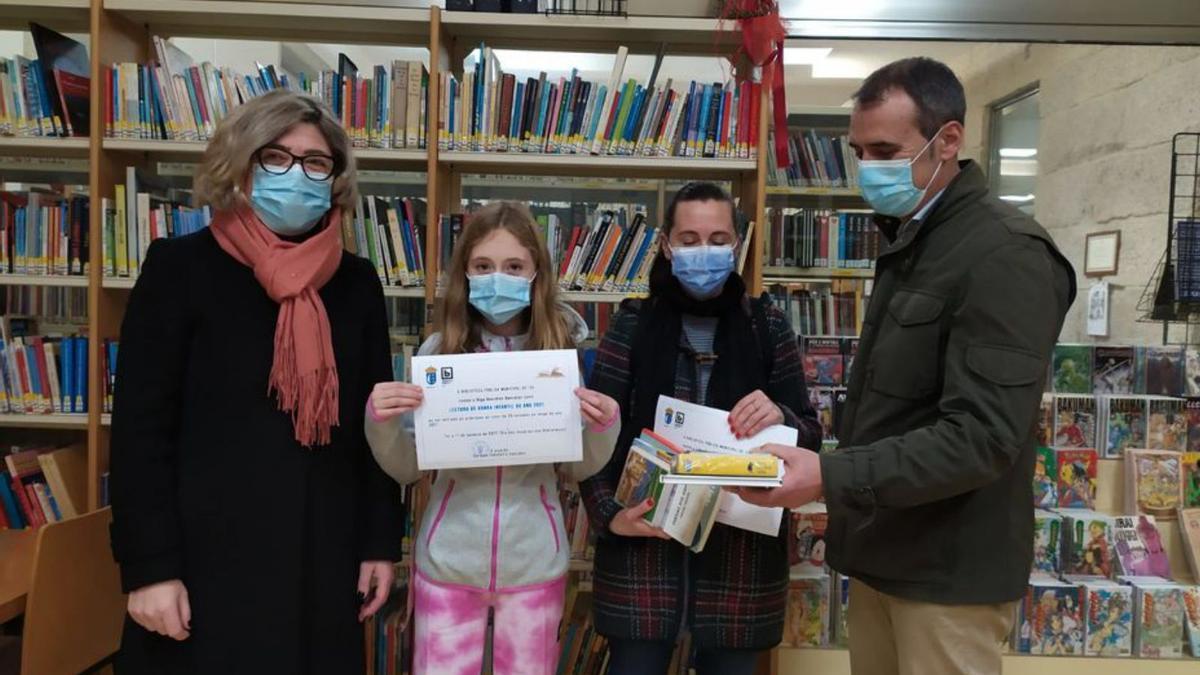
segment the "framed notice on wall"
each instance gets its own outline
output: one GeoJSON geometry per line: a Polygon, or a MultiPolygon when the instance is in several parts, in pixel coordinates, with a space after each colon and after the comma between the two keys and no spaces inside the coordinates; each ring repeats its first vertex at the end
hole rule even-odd
{"type": "Polygon", "coordinates": [[[1120,245],[1120,231],[1109,231],[1088,234],[1086,238],[1085,255],[1085,275],[1091,277],[1102,277],[1117,274],[1118,268],[1120,245]]]}

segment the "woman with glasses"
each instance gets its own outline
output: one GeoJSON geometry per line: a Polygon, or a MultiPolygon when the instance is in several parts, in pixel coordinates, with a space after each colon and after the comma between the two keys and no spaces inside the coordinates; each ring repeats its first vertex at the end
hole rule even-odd
{"type": "Polygon", "coordinates": [[[119,673],[363,673],[363,619],[377,611],[387,598],[400,550],[402,513],[399,487],[378,467],[364,439],[364,409],[373,384],[391,379],[389,338],[381,285],[371,264],[342,250],[341,221],[356,203],[355,165],[346,133],[317,100],[281,90],[247,102],[224,120],[209,144],[195,179],[196,202],[212,208],[211,227],[195,235],[153,242],[129,301],[122,329],[111,446],[112,543],[130,610],[117,663],[119,673]]]}

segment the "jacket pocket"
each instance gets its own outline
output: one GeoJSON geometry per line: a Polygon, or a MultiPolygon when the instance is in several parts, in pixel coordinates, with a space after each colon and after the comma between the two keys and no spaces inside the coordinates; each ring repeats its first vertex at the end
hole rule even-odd
{"type": "Polygon", "coordinates": [[[556,510],[554,506],[550,503],[545,485],[540,485],[539,490],[542,505],[547,517],[549,527],[553,537],[556,553],[561,552],[561,543],[554,515],[556,510]]]}
{"type": "Polygon", "coordinates": [[[907,399],[923,399],[937,390],[939,381],[939,356],[941,351],[940,320],[947,302],[945,297],[914,289],[899,289],[888,303],[887,316],[881,323],[870,357],[869,372],[870,388],[888,396],[907,399]]]}
{"type": "Polygon", "coordinates": [[[428,549],[444,517],[451,497],[455,487],[455,479],[450,479],[438,509],[427,536],[425,544],[428,549]]]}

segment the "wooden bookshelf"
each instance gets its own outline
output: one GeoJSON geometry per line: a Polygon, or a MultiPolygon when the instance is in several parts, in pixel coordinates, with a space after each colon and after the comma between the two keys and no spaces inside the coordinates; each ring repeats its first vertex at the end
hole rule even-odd
{"type": "Polygon", "coordinates": [[[0,136],[0,154],[25,156],[30,157],[51,157],[80,158],[87,157],[89,150],[89,139],[82,137],[36,137],[14,136],[0,136]]]}
{"type": "Polygon", "coordinates": [[[89,422],[89,414],[10,414],[0,414],[0,427],[35,429],[52,429],[87,430],[89,422]]]}
{"type": "MultiPolygon", "coordinates": [[[[207,146],[207,142],[189,141],[104,138],[102,142],[104,150],[129,153],[140,153],[156,161],[198,162],[207,146]]],[[[358,148],[353,152],[359,168],[371,170],[386,170],[403,171],[424,170],[427,158],[425,149],[394,149],[358,148]]]]}
{"type": "Polygon", "coordinates": [[[767,283],[828,279],[873,279],[875,275],[875,269],[849,268],[815,268],[764,266],[763,273],[767,283]]]}
{"type": "Polygon", "coordinates": [[[852,199],[864,201],[858,188],[838,187],[811,187],[789,186],[766,186],[767,194],[771,196],[829,197],[852,199]]]}
{"type": "Polygon", "coordinates": [[[669,157],[662,158],[654,157],[572,155],[554,154],[444,151],[439,153],[440,162],[455,171],[466,173],[513,173],[539,175],[607,176],[660,178],[670,177],[727,178],[732,174],[755,171],[755,160],[669,157]]]}
{"type": "Polygon", "coordinates": [[[89,25],[89,14],[90,4],[89,0],[42,0],[38,2],[7,0],[0,0],[0,29],[27,31],[29,21],[34,20],[53,27],[60,32],[87,32],[89,25]]]}
{"type": "Polygon", "coordinates": [[[127,290],[132,289],[136,283],[136,278],[122,277],[104,277],[102,281],[102,285],[104,289],[127,290]]]}
{"type": "Polygon", "coordinates": [[[720,23],[717,19],[639,16],[621,17],[586,16],[551,16],[540,14],[504,14],[461,12],[444,12],[441,19],[449,36],[476,43],[484,41],[493,48],[549,50],[586,52],[591,51],[608,52],[623,44],[633,53],[656,54],[661,44],[665,44],[670,53],[712,55],[729,53],[739,44],[740,36],[735,22],[720,23]]]}
{"type": "Polygon", "coordinates": [[[52,275],[6,274],[0,274],[0,286],[30,286],[76,288],[86,288],[89,284],[90,279],[86,276],[52,275]]]}

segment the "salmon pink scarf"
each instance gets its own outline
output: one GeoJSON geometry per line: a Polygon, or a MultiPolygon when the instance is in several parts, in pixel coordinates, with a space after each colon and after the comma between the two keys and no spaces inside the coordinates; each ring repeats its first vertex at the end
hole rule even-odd
{"type": "Polygon", "coordinates": [[[280,305],[275,333],[273,363],[270,373],[268,392],[276,394],[279,409],[291,414],[296,439],[302,446],[328,445],[331,440],[331,429],[339,423],[339,386],[328,315],[318,292],[332,277],[339,267],[342,251],[340,227],[333,226],[341,221],[340,209],[329,212],[324,229],[301,243],[283,240],[266,227],[248,205],[241,204],[231,209],[215,212],[211,224],[212,233],[223,250],[240,263],[252,269],[256,278],[271,299],[280,305]]]}

